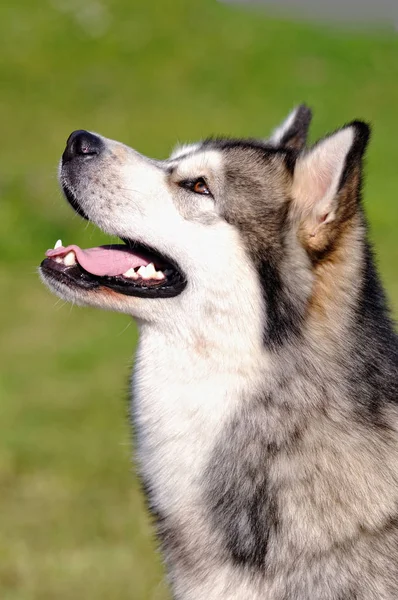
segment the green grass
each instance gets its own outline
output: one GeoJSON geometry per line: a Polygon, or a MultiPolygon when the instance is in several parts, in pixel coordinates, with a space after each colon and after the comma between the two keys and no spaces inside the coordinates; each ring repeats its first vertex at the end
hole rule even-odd
{"type": "Polygon", "coordinates": [[[297,102],[305,100],[315,109],[314,137],[358,116],[373,122],[374,134],[368,157],[366,202],[381,269],[395,311],[398,307],[398,203],[396,196],[398,73],[398,37],[347,32],[268,19],[261,13],[245,12],[211,0],[178,0],[174,2],[119,0],[57,0],[37,2],[22,0],[0,4],[1,83],[0,216],[1,351],[0,402],[0,596],[2,600],[91,599],[165,600],[167,596],[149,522],[131,465],[130,433],[126,416],[128,375],[137,331],[127,317],[62,305],[41,285],[35,272],[44,252],[57,238],[87,246],[109,240],[73,215],[58,191],[55,169],[67,135],[75,128],[87,128],[127,142],[146,154],[165,156],[177,140],[193,140],[211,133],[265,136],[297,102]]]}

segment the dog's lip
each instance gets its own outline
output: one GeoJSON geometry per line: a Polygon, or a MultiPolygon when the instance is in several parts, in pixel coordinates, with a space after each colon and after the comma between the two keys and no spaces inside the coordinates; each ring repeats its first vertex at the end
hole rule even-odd
{"type": "Polygon", "coordinates": [[[77,197],[75,195],[68,187],[63,181],[61,185],[65,197],[69,203],[76,213],[80,215],[84,219],[90,221],[88,216],[83,209],[80,204],[77,197]]]}
{"type": "Polygon", "coordinates": [[[54,281],[62,284],[73,290],[79,291],[100,293],[102,289],[108,289],[121,295],[145,298],[171,298],[180,294],[185,288],[187,283],[184,277],[179,273],[175,271],[163,281],[145,284],[145,282],[136,283],[119,276],[106,276],[102,277],[93,275],[87,272],[77,263],[72,266],[66,266],[57,262],[50,258],[45,258],[40,265],[40,269],[43,276],[50,281],[54,281]]]}

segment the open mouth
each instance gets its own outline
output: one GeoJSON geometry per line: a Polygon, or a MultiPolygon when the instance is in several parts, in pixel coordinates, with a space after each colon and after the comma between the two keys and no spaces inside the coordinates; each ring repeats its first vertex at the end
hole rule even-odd
{"type": "Polygon", "coordinates": [[[173,297],[181,293],[186,285],[186,281],[181,271],[173,261],[148,247],[123,239],[124,244],[109,245],[85,249],[75,245],[63,246],[59,239],[54,248],[46,251],[46,257],[41,264],[42,273],[70,287],[77,287],[87,290],[93,290],[100,287],[105,287],[125,295],[152,298],[159,298],[173,297]]]}

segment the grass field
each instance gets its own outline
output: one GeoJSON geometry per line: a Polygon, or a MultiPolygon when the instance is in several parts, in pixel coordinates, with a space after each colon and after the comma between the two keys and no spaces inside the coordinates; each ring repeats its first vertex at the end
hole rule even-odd
{"type": "Polygon", "coordinates": [[[36,272],[44,251],[58,239],[87,247],[110,240],[75,216],[62,199],[56,182],[56,166],[67,135],[75,128],[87,128],[127,142],[146,154],[164,157],[177,140],[192,140],[215,132],[241,136],[265,136],[297,102],[306,101],[315,109],[314,137],[358,116],[374,123],[374,134],[368,160],[366,203],[382,272],[395,312],[398,308],[398,200],[396,196],[398,152],[398,36],[348,32],[268,19],[261,13],[245,12],[211,0],[178,0],[168,5],[160,1],[106,0],[57,0],[37,2],[23,0],[0,3],[2,143],[0,149],[0,276],[2,295],[1,311],[0,448],[0,600],[70,600],[75,599],[164,600],[168,597],[131,461],[130,433],[126,417],[128,376],[136,335],[135,325],[126,317],[62,305],[40,284],[36,272]]]}

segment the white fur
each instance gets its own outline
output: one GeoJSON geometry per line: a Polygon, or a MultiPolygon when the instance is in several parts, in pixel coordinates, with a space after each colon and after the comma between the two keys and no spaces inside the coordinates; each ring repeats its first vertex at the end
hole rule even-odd
{"type": "Polygon", "coordinates": [[[214,175],[222,173],[223,168],[222,161],[222,157],[219,151],[213,150],[198,150],[198,151],[177,162],[177,173],[179,178],[186,179],[197,177],[199,173],[203,176],[210,173],[214,175]]]}
{"type": "Polygon", "coordinates": [[[193,143],[191,144],[186,144],[178,145],[172,152],[170,156],[170,160],[173,160],[190,153],[194,152],[200,147],[200,143],[193,143]]]}

